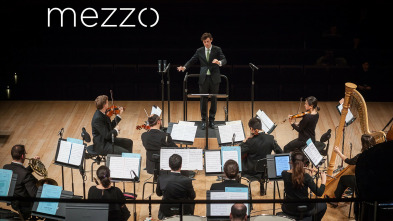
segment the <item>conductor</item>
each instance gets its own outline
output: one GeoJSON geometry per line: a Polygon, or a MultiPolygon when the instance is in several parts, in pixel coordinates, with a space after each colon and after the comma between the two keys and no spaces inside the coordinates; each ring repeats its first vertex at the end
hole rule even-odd
{"type": "MultiPolygon", "coordinates": [[[[200,66],[200,72],[198,84],[199,84],[199,94],[218,94],[219,90],[219,85],[221,81],[220,72],[219,68],[227,63],[226,59],[220,47],[212,45],[213,38],[210,33],[204,33],[201,37],[204,47],[197,49],[195,53],[189,61],[183,66],[177,67],[177,70],[183,72],[199,60],[200,66]]],[[[215,124],[214,125],[215,116],[217,109],[217,98],[212,96],[211,101],[211,106],[209,112],[209,127],[214,128],[215,124]]],[[[209,99],[206,97],[201,97],[200,107],[201,111],[202,129],[203,131],[206,127],[207,109],[207,103],[205,99],[209,99]]]]}

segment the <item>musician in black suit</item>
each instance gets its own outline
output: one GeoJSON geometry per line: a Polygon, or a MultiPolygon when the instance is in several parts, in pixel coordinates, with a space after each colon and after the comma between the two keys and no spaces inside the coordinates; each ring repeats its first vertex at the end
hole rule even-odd
{"type": "Polygon", "coordinates": [[[230,221],[246,221],[247,219],[247,208],[244,204],[240,203],[236,203],[232,205],[231,210],[230,217],[230,221]]]}
{"type": "MultiPolygon", "coordinates": [[[[182,157],[177,154],[173,154],[169,159],[169,167],[171,168],[171,172],[168,174],[159,176],[157,184],[156,192],[158,196],[163,196],[163,200],[191,200],[195,199],[196,195],[192,183],[192,179],[189,178],[180,174],[182,163],[182,157]]],[[[168,217],[178,214],[175,212],[180,210],[172,210],[171,208],[175,208],[179,209],[180,205],[178,204],[161,204],[160,207],[158,217],[161,221],[163,218],[168,217]]],[[[183,215],[193,215],[194,211],[195,204],[186,204],[183,208],[183,215]]]]}
{"type": "Polygon", "coordinates": [[[255,175],[261,176],[260,185],[260,194],[263,195],[265,194],[264,186],[264,182],[262,179],[262,174],[257,172],[256,172],[255,168],[258,160],[265,158],[269,154],[273,151],[278,154],[283,152],[272,135],[265,134],[262,130],[262,124],[260,119],[256,117],[249,119],[248,125],[250,129],[251,136],[245,139],[240,145],[241,149],[242,159],[242,175],[257,176],[255,175]]]}
{"type": "Polygon", "coordinates": [[[226,176],[226,178],[223,182],[217,183],[213,183],[211,186],[210,190],[221,190],[225,191],[225,187],[247,187],[249,186],[240,183],[239,180],[238,173],[239,175],[239,167],[236,161],[229,159],[231,160],[227,160],[224,165],[224,172],[226,176]]]}
{"type": "Polygon", "coordinates": [[[160,130],[162,123],[160,118],[158,115],[154,114],[148,118],[148,122],[150,127],[149,131],[145,132],[141,135],[142,143],[146,150],[146,167],[147,173],[152,174],[153,174],[154,170],[155,164],[153,160],[153,154],[160,154],[161,147],[177,147],[177,145],[173,142],[171,137],[170,134],[168,134],[160,130]]]}
{"type": "MultiPolygon", "coordinates": [[[[14,174],[17,174],[17,179],[14,192],[14,197],[21,197],[25,198],[36,197],[37,191],[37,184],[38,180],[34,177],[33,173],[33,169],[29,166],[27,168],[23,166],[26,156],[25,146],[19,144],[12,147],[11,151],[12,159],[12,163],[4,165],[3,169],[12,170],[14,174]]],[[[24,219],[28,219],[30,216],[33,204],[32,202],[12,202],[11,206],[15,210],[19,210],[24,219]]],[[[37,155],[34,159],[41,159],[37,155]]]]}
{"type": "Polygon", "coordinates": [[[120,128],[118,124],[121,120],[120,116],[124,109],[121,106],[119,109],[120,114],[116,115],[113,121],[106,115],[106,111],[109,107],[108,102],[108,97],[105,95],[99,95],[95,101],[97,110],[94,114],[91,122],[92,128],[93,139],[94,149],[97,153],[105,155],[109,153],[120,154],[124,152],[132,152],[133,142],[131,139],[125,138],[119,138],[117,137],[120,132],[120,128]]]}
{"type": "MultiPolygon", "coordinates": [[[[183,72],[187,69],[193,64],[199,60],[200,66],[200,72],[198,84],[199,84],[199,93],[204,94],[218,94],[219,90],[219,85],[221,81],[220,72],[220,67],[227,63],[225,56],[222,51],[220,47],[212,45],[213,38],[210,33],[204,33],[201,38],[202,43],[203,42],[204,46],[196,50],[195,54],[192,57],[184,66],[177,67],[177,71],[183,71],[183,72]]],[[[214,121],[217,108],[217,98],[212,96],[211,101],[211,106],[209,112],[209,125],[212,129],[215,126],[214,121]]],[[[200,109],[201,107],[202,129],[206,128],[205,122],[207,115],[206,98],[201,98],[200,109]]]]}

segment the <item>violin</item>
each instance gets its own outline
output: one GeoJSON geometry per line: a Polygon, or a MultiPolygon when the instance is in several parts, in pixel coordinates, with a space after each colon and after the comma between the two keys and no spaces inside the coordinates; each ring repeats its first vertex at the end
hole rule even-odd
{"type": "MultiPolygon", "coordinates": [[[[293,115],[291,115],[288,119],[291,119],[300,118],[307,114],[309,114],[312,112],[310,111],[307,111],[293,115]]],[[[284,119],[283,121],[284,123],[287,119],[284,119]]]]}
{"type": "MultiPolygon", "coordinates": [[[[111,107],[107,108],[107,110],[105,112],[106,115],[111,118],[114,114],[116,114],[114,115],[120,114],[120,107],[113,105],[111,107]]],[[[125,110],[125,107],[123,107],[123,110],[125,110]]]]}
{"type": "Polygon", "coordinates": [[[145,123],[146,124],[138,125],[137,124],[136,129],[139,130],[143,129],[147,130],[147,131],[151,129],[150,126],[145,123]]]}

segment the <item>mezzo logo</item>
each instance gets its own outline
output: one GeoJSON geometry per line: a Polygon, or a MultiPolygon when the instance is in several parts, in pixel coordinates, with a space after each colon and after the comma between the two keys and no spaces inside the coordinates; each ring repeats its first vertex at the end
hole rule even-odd
{"type": "MultiPolygon", "coordinates": [[[[80,20],[83,26],[90,28],[99,26],[106,28],[114,28],[119,27],[124,28],[135,27],[139,25],[143,27],[153,27],[157,25],[159,21],[159,15],[158,11],[153,8],[143,8],[138,13],[136,8],[101,8],[100,11],[107,11],[110,13],[100,25],[99,25],[97,21],[100,17],[96,9],[88,7],[83,10],[80,15],[80,20]],[[142,14],[149,10],[155,13],[155,21],[151,24],[147,24],[142,21],[142,14]],[[127,15],[124,18],[119,24],[115,24],[109,21],[115,13],[121,13],[117,11],[125,11],[127,15]],[[137,20],[137,22],[134,21],[137,20]]],[[[60,27],[63,27],[64,23],[64,15],[70,16],[71,15],[73,19],[73,27],[76,27],[77,14],[73,8],[68,7],[63,9],[57,8],[48,8],[47,14],[48,22],[48,27],[51,27],[51,16],[60,15],[60,27]]]]}

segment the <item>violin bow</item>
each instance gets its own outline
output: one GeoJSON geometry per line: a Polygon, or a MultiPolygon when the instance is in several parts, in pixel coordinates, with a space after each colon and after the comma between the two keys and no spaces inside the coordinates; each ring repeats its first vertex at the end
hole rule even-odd
{"type": "MultiPolygon", "coordinates": [[[[303,97],[300,97],[300,102],[298,107],[297,114],[299,113],[302,102],[303,97]]],[[[296,119],[295,117],[295,121],[296,123],[296,119]]]]}
{"type": "MultiPolygon", "coordinates": [[[[113,110],[111,111],[115,111],[114,108],[113,92],[111,89],[110,91],[112,103],[112,106],[113,110]]],[[[115,119],[116,127],[118,124],[116,117],[116,115],[114,119],[115,119]]],[[[119,132],[120,134],[120,131],[119,132]]]]}

